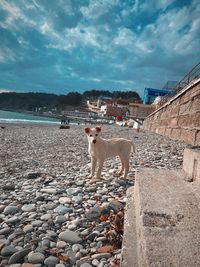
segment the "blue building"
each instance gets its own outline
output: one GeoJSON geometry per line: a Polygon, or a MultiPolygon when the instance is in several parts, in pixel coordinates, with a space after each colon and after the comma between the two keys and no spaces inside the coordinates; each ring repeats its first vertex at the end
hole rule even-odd
{"type": "Polygon", "coordinates": [[[165,95],[173,92],[172,89],[159,89],[149,88],[145,88],[144,91],[143,100],[143,104],[152,104],[154,101],[156,97],[161,96],[161,97],[165,95]]]}

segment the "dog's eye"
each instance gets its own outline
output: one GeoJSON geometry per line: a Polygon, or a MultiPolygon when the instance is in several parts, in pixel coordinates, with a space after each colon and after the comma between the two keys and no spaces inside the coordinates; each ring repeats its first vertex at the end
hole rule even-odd
{"type": "Polygon", "coordinates": [[[98,136],[98,134],[95,134],[95,136],[98,136]]]}
{"type": "Polygon", "coordinates": [[[90,134],[90,137],[92,137],[92,134],[90,134]]]}

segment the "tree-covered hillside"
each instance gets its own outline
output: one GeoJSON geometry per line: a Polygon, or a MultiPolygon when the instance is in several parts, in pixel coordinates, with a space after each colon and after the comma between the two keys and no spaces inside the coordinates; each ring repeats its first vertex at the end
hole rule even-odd
{"type": "Polygon", "coordinates": [[[111,92],[103,90],[93,90],[89,91],[86,91],[82,94],[75,92],[71,92],[66,95],[59,95],[43,93],[14,93],[16,92],[2,93],[0,95],[0,109],[13,110],[35,111],[38,108],[54,109],[61,110],[70,105],[71,106],[77,107],[81,104],[82,100],[93,99],[100,97],[109,97],[115,99],[120,98],[127,99],[131,99],[137,101],[141,101],[140,96],[136,92],[132,91],[123,92],[121,91],[117,91],[111,92]]]}

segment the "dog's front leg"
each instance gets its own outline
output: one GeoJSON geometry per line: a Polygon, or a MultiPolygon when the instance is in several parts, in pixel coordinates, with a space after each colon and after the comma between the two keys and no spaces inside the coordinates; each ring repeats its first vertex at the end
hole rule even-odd
{"type": "Polygon", "coordinates": [[[98,166],[96,178],[99,179],[101,178],[101,174],[103,167],[104,160],[100,159],[99,161],[98,159],[98,166]]]}
{"type": "Polygon", "coordinates": [[[97,163],[97,159],[95,157],[91,157],[91,177],[94,177],[94,175],[97,163]]]}

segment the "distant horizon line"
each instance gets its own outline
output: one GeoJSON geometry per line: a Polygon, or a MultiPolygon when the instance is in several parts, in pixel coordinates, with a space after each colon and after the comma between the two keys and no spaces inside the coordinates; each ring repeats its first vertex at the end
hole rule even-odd
{"type": "Polygon", "coordinates": [[[128,90],[124,89],[125,90],[119,89],[113,89],[115,90],[109,89],[111,90],[107,89],[88,89],[82,92],[76,91],[69,91],[65,93],[57,93],[36,91],[17,91],[6,89],[0,88],[0,94],[3,93],[31,93],[46,94],[59,95],[57,96],[62,95],[66,95],[70,93],[79,93],[81,95],[85,93],[85,92],[94,91],[111,92],[109,93],[118,92],[125,92],[123,93],[130,92],[134,92],[138,94],[140,97],[140,93],[135,90],[127,89],[128,90]]]}

